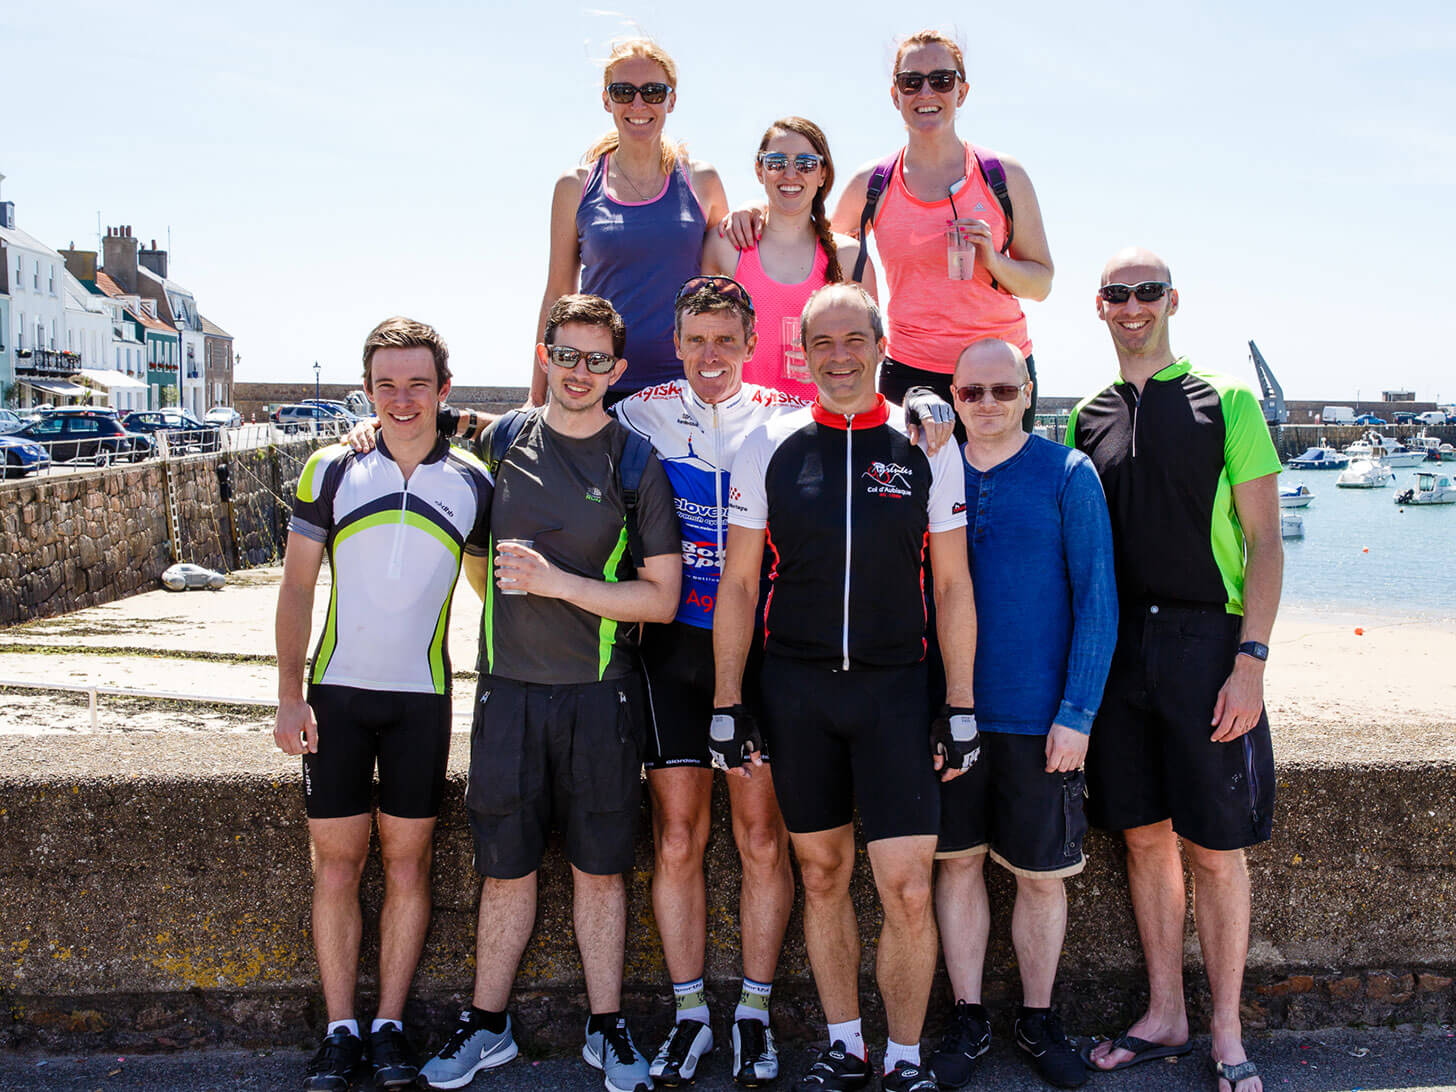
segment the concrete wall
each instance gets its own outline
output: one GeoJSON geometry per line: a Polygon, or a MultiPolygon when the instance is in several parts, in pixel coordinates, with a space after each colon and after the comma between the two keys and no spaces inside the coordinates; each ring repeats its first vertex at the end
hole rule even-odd
{"type": "MultiPolygon", "coordinates": [[[[0,1044],[76,1051],[157,1049],[188,1045],[305,1046],[317,1039],[323,1025],[310,935],[308,849],[297,761],[280,755],[262,729],[253,733],[116,733],[0,738],[0,885],[7,894],[0,924],[0,1044]]],[[[1243,1010],[1249,1030],[1456,1020],[1456,747],[1448,732],[1427,732],[1420,762],[1390,759],[1391,748],[1344,724],[1302,745],[1283,742],[1274,841],[1251,851],[1253,922],[1243,1010]]],[[[1070,926],[1059,975],[1058,1000],[1073,1030],[1117,1032],[1140,1011],[1145,989],[1119,843],[1096,833],[1087,842],[1089,869],[1069,882],[1070,926]]],[[[437,1043],[471,987],[478,887],[462,804],[465,745],[458,735],[436,846],[433,920],[406,1020],[424,1041],[437,1043]]],[[[524,1047],[566,1050],[578,1043],[585,1005],[570,918],[570,878],[554,844],[541,877],[538,928],[524,958],[512,1005],[524,1047]]],[[[630,875],[624,1007],[649,1042],[670,1019],[669,984],[650,907],[651,850],[645,809],[635,871],[630,875]]],[[[708,862],[710,936],[706,973],[717,1014],[729,1012],[738,985],[737,866],[719,779],[708,862]]],[[[803,946],[801,900],[792,919],[775,989],[775,1028],[790,1040],[823,1034],[803,946]]],[[[985,992],[998,1021],[1008,1016],[1020,994],[1008,938],[1009,884],[1000,868],[989,866],[994,921],[985,992]]],[[[376,861],[366,871],[366,929],[360,1013],[370,1013],[380,887],[376,861]]],[[[877,933],[877,906],[862,851],[853,888],[863,936],[877,933]]],[[[1190,928],[1187,951],[1192,1019],[1206,1029],[1207,993],[1190,928]]],[[[867,943],[861,963],[862,995],[873,998],[874,944],[867,943]]],[[[945,1019],[946,991],[936,988],[927,1036],[945,1019]]],[[[868,1026],[883,1035],[883,1022],[870,1001],[868,1026]]]]}
{"type": "Polygon", "coordinates": [[[0,625],[59,614],[155,588],[162,571],[177,559],[224,571],[264,563],[279,557],[286,534],[288,504],[304,461],[320,441],[305,438],[280,445],[218,455],[198,455],[172,459],[169,485],[167,465],[157,460],[63,475],[0,482],[0,625]],[[173,558],[166,503],[169,488],[177,503],[180,557],[173,558]],[[234,492],[231,516],[220,492],[220,468],[234,492]]]}

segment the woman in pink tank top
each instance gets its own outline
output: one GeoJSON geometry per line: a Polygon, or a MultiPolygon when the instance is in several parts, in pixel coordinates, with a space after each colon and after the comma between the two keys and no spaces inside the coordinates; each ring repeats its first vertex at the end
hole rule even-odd
{"type": "MultiPolygon", "coordinates": [[[[956,131],[956,112],[969,94],[963,54],[956,42],[938,31],[922,31],[906,38],[896,54],[891,95],[907,127],[907,143],[896,159],[871,223],[889,291],[887,356],[880,373],[880,391],[897,403],[910,386],[927,385],[949,400],[951,377],[961,351],[974,341],[993,336],[1016,344],[1026,354],[1034,385],[1036,373],[1020,298],[1044,300],[1050,292],[1053,268],[1036,194],[1020,163],[1001,155],[1013,216],[1009,224],[972,148],[956,131]]],[[[832,222],[837,230],[856,235],[876,163],[860,168],[837,203],[832,222]]],[[[1034,419],[1036,386],[1025,422],[1029,432],[1034,419]]]]}
{"type": "MultiPolygon", "coordinates": [[[[743,380],[813,401],[818,392],[809,378],[799,333],[799,317],[809,296],[822,285],[845,280],[860,254],[857,240],[832,232],[824,206],[834,180],[834,169],[825,135],[817,125],[801,117],[787,117],[774,121],[763,135],[754,167],[767,195],[762,234],[756,246],[740,252],[725,236],[710,231],[703,255],[703,272],[731,276],[747,289],[755,305],[757,342],[753,355],[743,366],[743,380]]],[[[875,292],[874,268],[867,263],[863,283],[872,296],[875,292]]]]}

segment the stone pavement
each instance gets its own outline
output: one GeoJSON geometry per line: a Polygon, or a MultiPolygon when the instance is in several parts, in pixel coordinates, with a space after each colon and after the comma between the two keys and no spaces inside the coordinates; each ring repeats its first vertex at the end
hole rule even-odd
{"type": "MultiPolygon", "coordinates": [[[[1265,1092],[1344,1092],[1396,1090],[1429,1092],[1456,1088],[1456,1034],[1449,1028],[1398,1028],[1309,1033],[1282,1032],[1250,1040],[1251,1053],[1264,1071],[1265,1092]]],[[[53,1056],[0,1055],[0,1092],[48,1092],[64,1090],[115,1092],[220,1092],[301,1088],[306,1053],[281,1051],[268,1053],[219,1051],[145,1056],[76,1058],[53,1056]]],[[[594,1092],[602,1087],[601,1077],[575,1057],[516,1062],[478,1076],[468,1087],[473,1092],[594,1092]]],[[[1175,1062],[1154,1062],[1113,1075],[1094,1075],[1085,1087],[1093,1092],[1210,1092],[1215,1086],[1198,1052],[1175,1062]]],[[[981,1064],[972,1086],[975,1092],[1045,1092],[1049,1087],[1035,1077],[1015,1050],[999,1041],[981,1064]]],[[[713,1054],[694,1088],[700,1092],[726,1092],[733,1088],[721,1053],[713,1054]]],[[[807,1064],[808,1054],[792,1050],[783,1056],[785,1079],[798,1074],[807,1064]]],[[[782,1079],[775,1087],[787,1090],[790,1080],[782,1079]]],[[[1206,1049],[1206,1040],[1197,1040],[1199,1050],[1206,1049]]]]}

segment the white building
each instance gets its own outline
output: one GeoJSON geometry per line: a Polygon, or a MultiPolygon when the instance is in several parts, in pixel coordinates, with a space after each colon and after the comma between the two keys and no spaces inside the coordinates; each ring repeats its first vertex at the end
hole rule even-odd
{"type": "Polygon", "coordinates": [[[151,249],[144,248],[139,252],[138,289],[142,296],[158,301],[158,317],[176,327],[181,336],[179,377],[182,406],[201,418],[207,408],[204,382],[205,336],[194,296],[190,291],[166,276],[167,252],[157,250],[154,243],[151,249]]]}
{"type": "Polygon", "coordinates": [[[0,239],[7,268],[18,402],[23,407],[63,400],[86,392],[67,381],[70,365],[65,353],[66,292],[64,263],[59,253],[20,229],[0,221],[0,239]]]}
{"type": "MultiPolygon", "coordinates": [[[[80,357],[75,373],[120,412],[147,408],[147,385],[145,371],[145,346],[136,339],[133,323],[125,321],[125,308],[121,302],[93,292],[66,270],[66,327],[67,349],[80,357]]],[[[93,402],[102,400],[93,394],[93,402]]]]}

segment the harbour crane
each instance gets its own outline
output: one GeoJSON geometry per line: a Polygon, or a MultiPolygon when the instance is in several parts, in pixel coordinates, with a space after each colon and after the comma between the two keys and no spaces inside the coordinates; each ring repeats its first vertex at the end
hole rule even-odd
{"type": "Polygon", "coordinates": [[[1255,371],[1258,378],[1262,394],[1261,402],[1266,422],[1272,424],[1284,424],[1289,419],[1282,388],[1252,339],[1248,343],[1255,371]]]}

